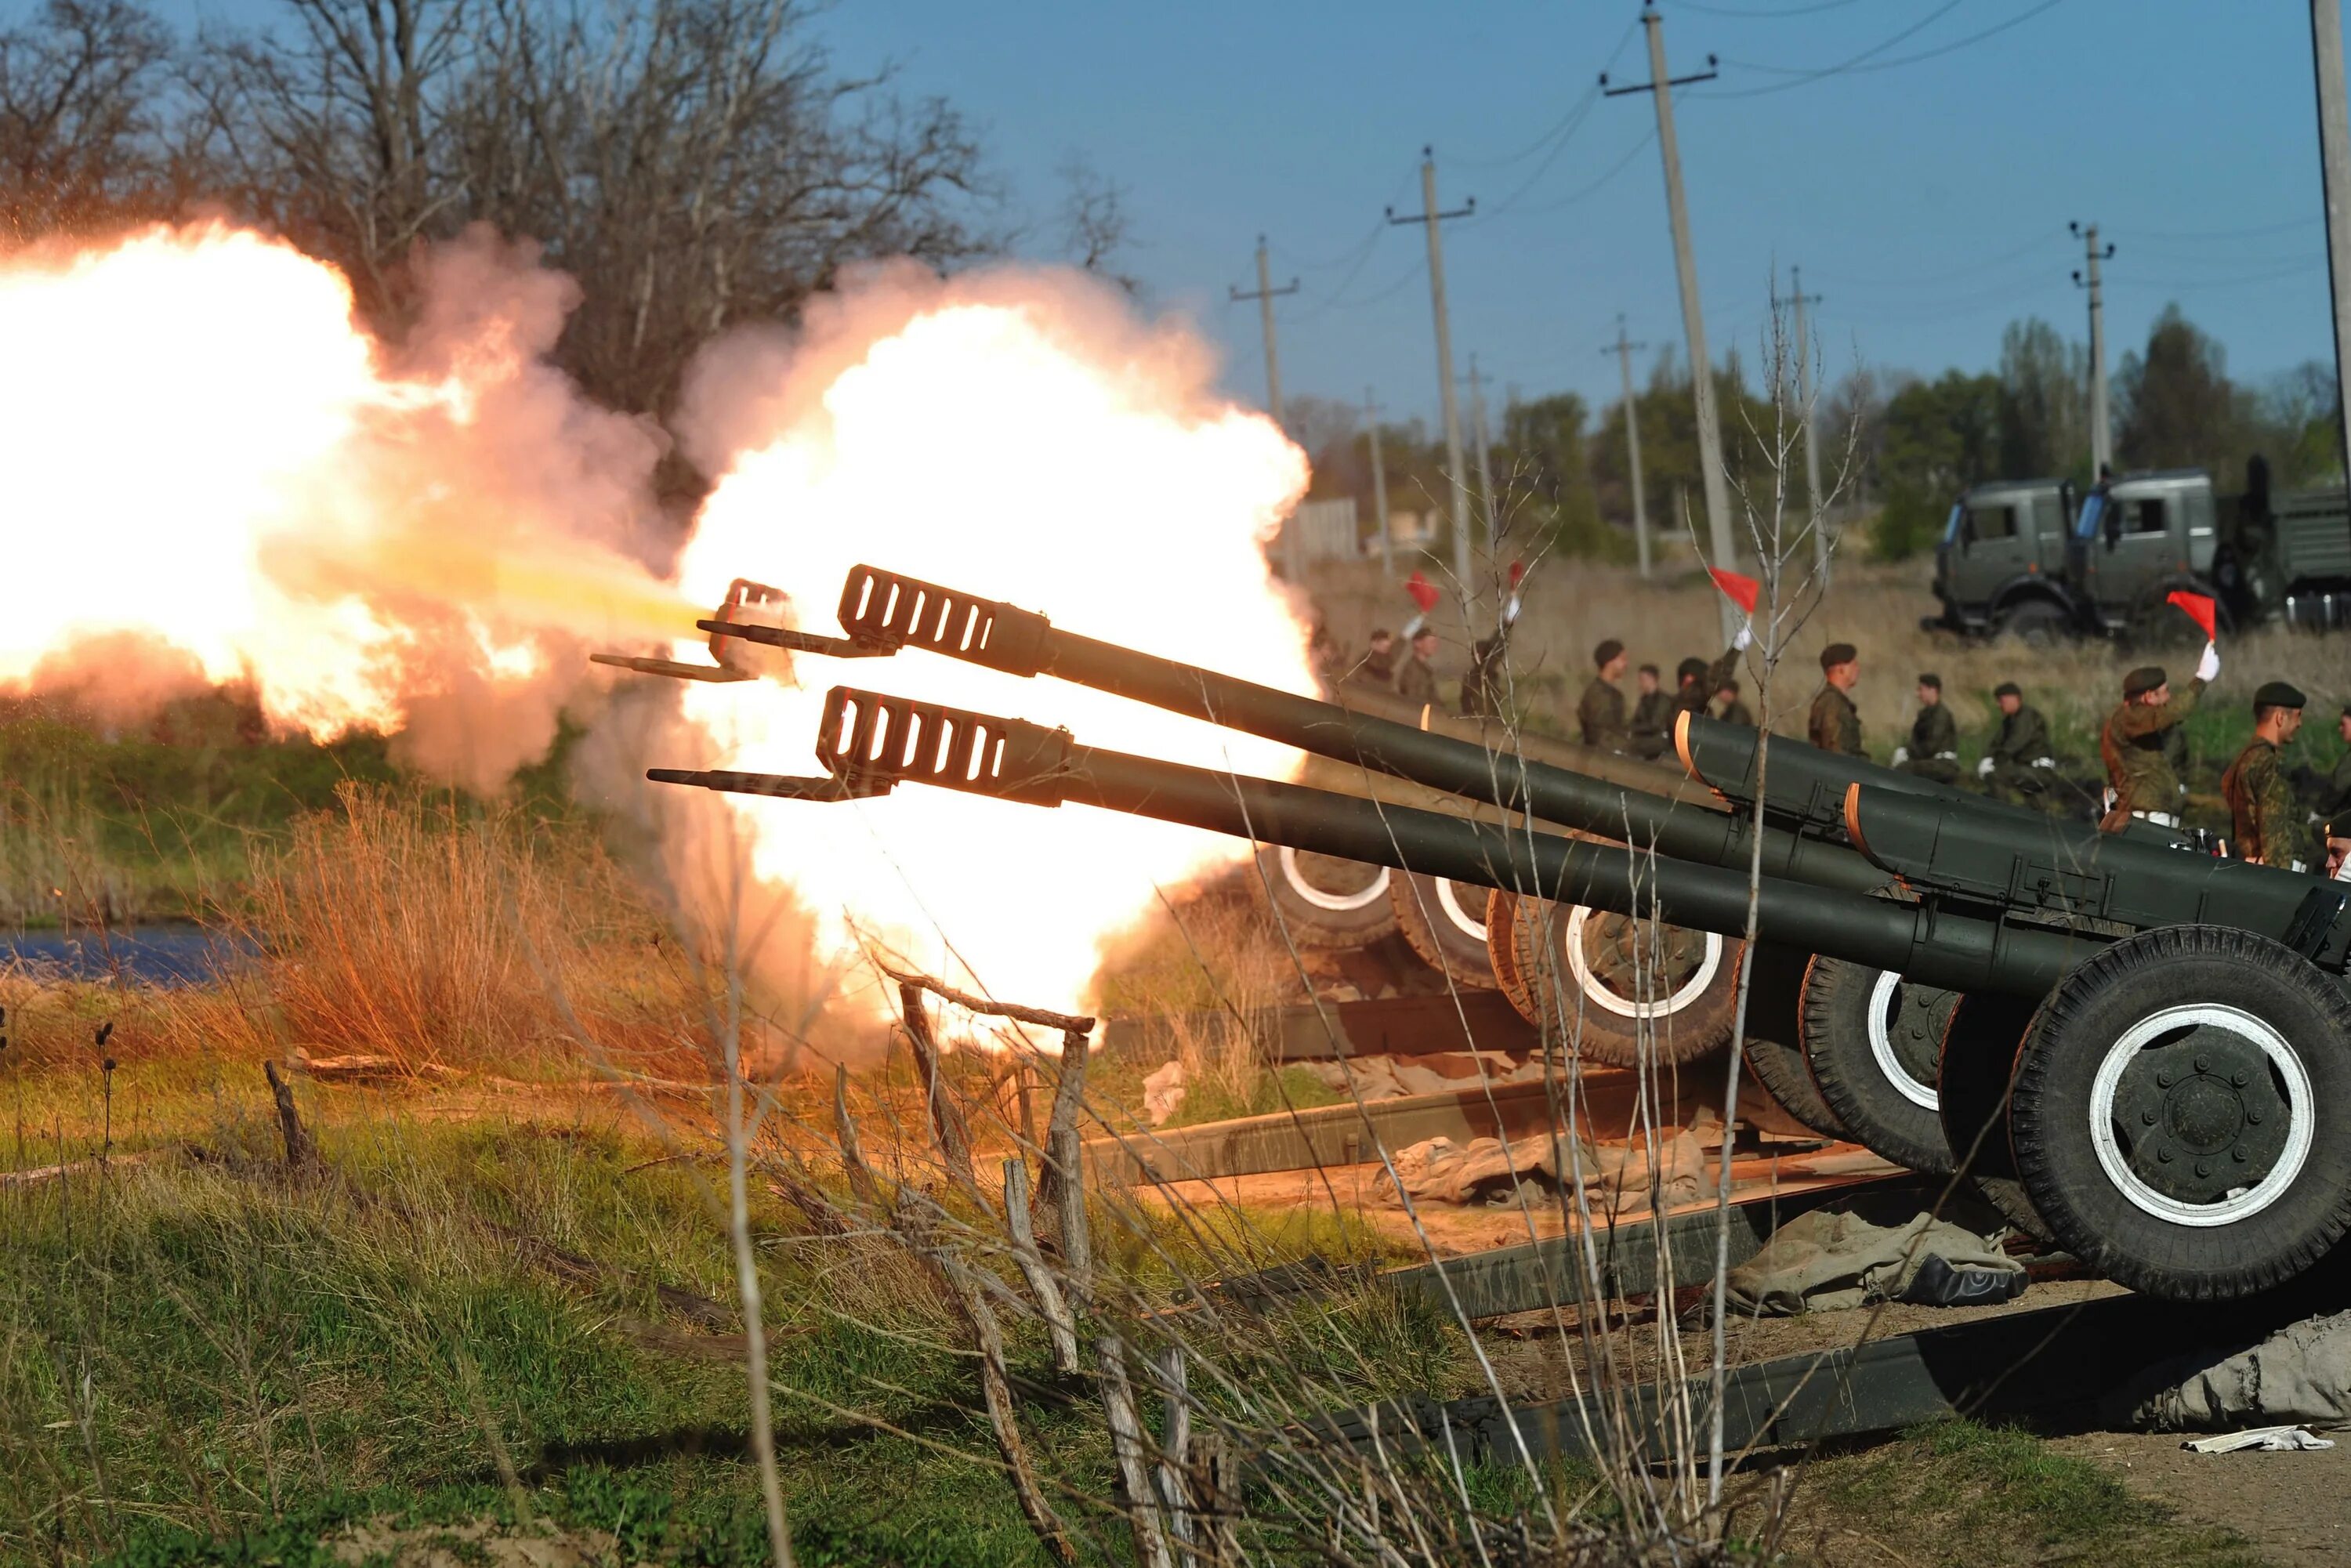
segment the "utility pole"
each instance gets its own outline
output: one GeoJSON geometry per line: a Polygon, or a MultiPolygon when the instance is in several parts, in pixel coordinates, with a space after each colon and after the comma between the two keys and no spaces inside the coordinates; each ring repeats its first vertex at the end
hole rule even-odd
{"type": "Polygon", "coordinates": [[[1374,503],[1383,578],[1392,582],[1394,577],[1393,544],[1378,417],[1381,406],[1375,402],[1374,389],[1366,386],[1364,407],[1374,494],[1374,503]]]}
{"type": "Polygon", "coordinates": [[[1635,349],[1646,349],[1648,345],[1627,340],[1624,315],[1617,315],[1618,334],[1615,345],[1602,351],[1615,353],[1619,359],[1622,376],[1632,499],[1639,573],[1645,580],[1651,575],[1651,544],[1646,511],[1645,492],[1637,424],[1637,408],[1629,357],[1635,349]]]}
{"type": "Polygon", "coordinates": [[[1831,552],[1823,499],[1811,377],[1812,350],[1806,306],[1823,301],[1818,294],[1807,296],[1801,287],[1801,267],[1791,266],[1798,392],[1805,451],[1807,491],[1814,544],[1815,570],[1822,589],[1830,585],[1831,552]]]}
{"type": "Polygon", "coordinates": [[[2351,104],[2347,104],[2345,58],[2339,0],[2312,0],[2312,21],[2333,316],[2335,357],[2338,392],[2338,415],[2346,477],[2351,477],[2351,411],[2346,411],[2343,389],[2346,351],[2351,351],[2351,104]]]}
{"type": "Polygon", "coordinates": [[[1421,214],[1398,217],[1392,207],[1385,210],[1390,225],[1424,224],[1426,228],[1442,409],[1447,440],[1447,469],[1452,489],[1455,572],[1466,600],[1473,591],[1469,542],[1470,518],[1467,476],[1463,467],[1458,406],[1453,372],[1440,235],[1441,222],[1474,214],[1474,196],[1452,213],[1438,209],[1433,148],[1425,147],[1421,172],[1425,209],[1421,214]]]}
{"type": "Polygon", "coordinates": [[[2110,242],[2101,250],[2098,242],[2098,226],[2094,223],[2085,226],[2077,223],[2069,225],[2070,230],[2085,240],[2086,272],[2077,270],[2072,275],[2077,286],[2086,287],[2088,301],[2091,381],[2089,418],[2094,485],[2105,475],[2113,457],[2106,377],[2100,262],[2114,256],[2116,248],[2110,242]]]}
{"type": "MultiPolygon", "coordinates": [[[[1605,72],[1600,81],[1608,97],[1648,91],[1654,99],[1692,379],[1697,431],[1711,550],[1715,564],[1727,568],[1736,563],[1736,556],[1709,356],[1707,349],[1670,96],[1671,88],[1713,78],[1716,58],[1709,54],[1708,71],[1677,78],[1668,76],[1660,17],[1652,0],[1645,0],[1642,19],[1646,32],[1651,80],[1635,86],[1608,89],[1605,72]]],[[[1726,641],[1735,632],[1739,612],[1726,598],[1719,605],[1726,641]]]]}
{"type": "Polygon", "coordinates": [[[1490,552],[1498,542],[1499,529],[1495,511],[1489,460],[1486,413],[1475,352],[1469,356],[1470,413],[1475,454],[1479,483],[1479,504],[1485,518],[1485,541],[1490,552]]]}
{"type": "MultiPolygon", "coordinates": [[[[1280,296],[1298,293],[1301,285],[1295,277],[1288,287],[1276,290],[1270,284],[1267,239],[1260,234],[1256,249],[1257,290],[1249,294],[1233,287],[1229,292],[1233,302],[1255,300],[1260,303],[1262,338],[1266,362],[1267,410],[1276,425],[1287,432],[1280,382],[1273,300],[1280,296]]],[[[1284,521],[1277,547],[1278,565],[1285,580],[1296,580],[1295,561],[1289,520],[1284,521]]]]}

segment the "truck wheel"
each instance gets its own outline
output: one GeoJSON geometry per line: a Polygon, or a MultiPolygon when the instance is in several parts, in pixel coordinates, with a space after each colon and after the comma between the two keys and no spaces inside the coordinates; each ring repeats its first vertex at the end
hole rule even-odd
{"type": "Polygon", "coordinates": [[[1394,873],[1386,867],[1267,844],[1258,851],[1261,887],[1267,890],[1273,909],[1293,940],[1304,947],[1351,948],[1364,946],[1397,929],[1389,894],[1394,873]]]}
{"type": "Polygon", "coordinates": [[[2067,618],[2062,608],[2044,600],[2028,600],[2003,613],[1995,625],[1994,637],[2011,637],[2030,647],[2038,649],[2053,646],[2064,639],[2067,627],[2067,618]]]}
{"type": "Polygon", "coordinates": [[[1490,989],[1499,984],[1488,950],[1488,929],[1485,919],[1490,889],[1415,873],[1397,873],[1389,880],[1388,894],[1396,928],[1401,930],[1417,956],[1459,986],[1490,989]]]}
{"type": "Polygon", "coordinates": [[[1639,921],[1589,907],[1522,900],[1512,925],[1518,972],[1536,1003],[1541,1022],[1559,1028],[1583,1056],[1593,1061],[1624,1066],[1638,1063],[1645,1022],[1656,1060],[1676,1063],[1694,1060],[1728,1043],[1735,1019],[1740,941],[1680,926],[1639,921]]]}
{"type": "Polygon", "coordinates": [[[1743,1056],[1753,1079],[1796,1123],[1825,1137],[1844,1141],[1852,1136],[1820,1093],[1801,1050],[1801,992],[1807,962],[1804,953],[1767,944],[1760,945],[1753,958],[1743,1056]]]}
{"type": "Polygon", "coordinates": [[[2008,1111],[2011,1081],[2018,1053],[2037,1013],[2035,1003],[1993,992],[1961,995],[1951,1011],[1941,1043],[1938,1090],[1939,1118],[1959,1174],[2014,1226],[2044,1243],[2053,1239],[2047,1223],[2032,1203],[2018,1175],[2011,1145],[2008,1111]]]}
{"type": "Polygon", "coordinates": [[[1899,975],[1826,956],[1815,956],[1807,969],[1802,1000],[1802,1046],[1823,1098],[1856,1139],[1881,1156],[1927,1176],[1949,1175],[1952,1156],[1939,1119],[1936,1083],[1941,1039],[1956,993],[1905,982],[1899,975]]]}
{"type": "Polygon", "coordinates": [[[2325,1255],[2351,1225],[2351,1001],[2333,978],[2283,946],[2252,933],[2205,925],[2150,929],[2116,943],[2066,976],[2043,1007],[2021,1056],[2011,1108],[2011,1144],[2024,1186],[2061,1244],[2092,1269],[2131,1289],[2168,1300],[2218,1300],[2244,1296],[2291,1281],[2325,1255]]]}
{"type": "Polygon", "coordinates": [[[1516,1011],[1530,1023],[1541,1027],[1541,1010],[1528,987],[1517,963],[1514,925],[1520,900],[1517,894],[1499,889],[1489,890],[1486,918],[1488,956],[1497,983],[1516,1011]]]}

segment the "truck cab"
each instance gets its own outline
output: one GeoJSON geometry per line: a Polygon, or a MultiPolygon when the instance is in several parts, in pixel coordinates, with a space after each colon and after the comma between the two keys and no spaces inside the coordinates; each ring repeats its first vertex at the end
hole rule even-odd
{"type": "Polygon", "coordinates": [[[2071,483],[2054,478],[1990,483],[1972,487],[1954,505],[1937,550],[1934,589],[1944,612],[1929,624],[1964,632],[2059,630],[2071,616],[2064,586],[2068,529],[2073,520],[2074,497],[2071,483]]]}
{"type": "Polygon", "coordinates": [[[2119,633],[2159,612],[2169,591],[2180,588],[2208,594],[2219,540],[2218,512],[2210,477],[2203,469],[2178,469],[2108,478],[2085,496],[2074,524],[2065,563],[2066,584],[2085,628],[2108,634],[2119,633]]]}

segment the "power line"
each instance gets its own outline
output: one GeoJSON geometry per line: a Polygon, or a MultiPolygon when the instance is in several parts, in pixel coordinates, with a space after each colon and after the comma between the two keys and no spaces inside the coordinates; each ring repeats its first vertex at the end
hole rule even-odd
{"type": "Polygon", "coordinates": [[[1700,3],[1697,0],[1672,0],[1675,8],[1725,17],[1743,19],[1789,19],[1807,15],[1841,8],[1857,3],[1857,0],[1817,0],[1812,4],[1782,9],[1753,9],[1700,3]]]}
{"type": "MultiPolygon", "coordinates": [[[[1508,168],[1551,147],[1554,157],[1558,149],[1551,146],[1555,138],[1571,136],[1598,93],[1593,89],[1570,107],[1559,120],[1530,143],[1509,155],[1492,159],[1460,158],[1452,160],[1467,169],[1482,170],[1508,168]]],[[[1622,33],[1604,63],[1603,71],[1613,68],[1619,55],[1639,27],[1637,16],[1622,33]]]]}
{"type": "Polygon", "coordinates": [[[1970,47],[2011,29],[2054,7],[2062,0],[2046,0],[1978,33],[1907,56],[1880,61],[1874,57],[1917,34],[1954,9],[1961,0],[1947,0],[1945,4],[1912,26],[1834,66],[1813,68],[1780,67],[1762,63],[1726,59],[1725,63],[1742,69],[1790,76],[1793,79],[1751,89],[1705,93],[1703,97],[1715,99],[1734,99],[1772,94],[1843,74],[1862,74],[1900,68],[1930,60],[1970,47]]]}
{"type": "Polygon", "coordinates": [[[1489,218],[1507,213],[1549,172],[1598,100],[1601,90],[1594,85],[1579,102],[1577,116],[1546,157],[1524,181],[1486,214],[1489,218]]]}
{"type": "Polygon", "coordinates": [[[1301,327],[1333,310],[1349,310],[1364,308],[1384,302],[1423,276],[1426,266],[1425,259],[1417,258],[1399,278],[1362,298],[1349,299],[1333,297],[1298,317],[1295,321],[1301,327]]]}
{"type": "Polygon", "coordinates": [[[1610,183],[1634,162],[1635,158],[1656,141],[1656,131],[1653,126],[1641,139],[1630,146],[1621,157],[1604,172],[1588,183],[1554,200],[1535,206],[1516,208],[1517,215],[1538,216],[1559,211],[1588,197],[1610,183]]]}

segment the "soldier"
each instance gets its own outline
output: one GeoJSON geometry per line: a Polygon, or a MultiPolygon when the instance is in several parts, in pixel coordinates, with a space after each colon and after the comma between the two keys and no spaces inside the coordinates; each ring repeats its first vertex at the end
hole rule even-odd
{"type": "Polygon", "coordinates": [[[1384,688],[1393,688],[1395,679],[1394,635],[1386,627],[1373,630],[1368,640],[1368,651],[1350,674],[1350,679],[1384,688]]]}
{"type": "Polygon", "coordinates": [[[1432,662],[1437,644],[1437,632],[1425,626],[1414,632],[1410,640],[1410,656],[1397,674],[1396,688],[1400,695],[1413,703],[1429,705],[1438,701],[1438,690],[1432,662]]]}
{"type": "Polygon", "coordinates": [[[1611,637],[1598,643],[1593,654],[1596,674],[1583,693],[1576,710],[1584,746],[1622,754],[1628,749],[1631,738],[1627,728],[1625,696],[1615,683],[1620,680],[1627,664],[1623,643],[1611,637]]]}
{"type": "Polygon", "coordinates": [[[1677,689],[1673,701],[1673,724],[1677,727],[1680,714],[1704,715],[1710,697],[1732,679],[1740,657],[1751,642],[1751,621],[1742,622],[1731,643],[1710,667],[1696,657],[1685,658],[1677,667],[1677,689]]]}
{"type": "Polygon", "coordinates": [[[1907,746],[1897,746],[1891,761],[1893,767],[1938,783],[1954,785],[1959,778],[1957,726],[1949,709],[1942,705],[1942,684],[1938,674],[1923,673],[1918,676],[1917,693],[1920,706],[1913,723],[1907,746]]]}
{"type": "Polygon", "coordinates": [[[2346,703],[2336,730],[2346,747],[2329,773],[2322,774],[2306,765],[2294,769],[2295,785],[2314,809],[2314,821],[2338,821],[2351,826],[2351,703],[2346,703]]]}
{"type": "Polygon", "coordinates": [[[1716,716],[1722,722],[1753,727],[1755,721],[1753,715],[1740,698],[1740,685],[1735,679],[1720,682],[1715,697],[1720,705],[1716,716]]]}
{"type": "Polygon", "coordinates": [[[2301,871],[2310,859],[2299,810],[2281,761],[2281,749],[2301,727],[2306,697],[2290,684],[2273,681],[2260,686],[2253,698],[2254,736],[2222,776],[2221,789],[2231,814],[2235,852],[2241,860],[2301,871]]]}
{"type": "Polygon", "coordinates": [[[1862,743],[1862,727],[1849,692],[1858,681],[1857,651],[1851,643],[1836,643],[1824,648],[1820,657],[1824,684],[1813,703],[1808,720],[1809,743],[1823,750],[1858,758],[1866,757],[1862,743]]]}
{"type": "Polygon", "coordinates": [[[1669,733],[1672,712],[1670,696],[1660,689],[1660,671],[1655,664],[1643,664],[1636,673],[1637,694],[1630,726],[1632,746],[1635,755],[1652,761],[1660,757],[1670,744],[1669,733]]]}
{"type": "Polygon", "coordinates": [[[2023,704],[2021,690],[2014,683],[2003,683],[1994,689],[1995,699],[2002,718],[1976,770],[1989,795],[2013,804],[2031,804],[2046,794],[2055,775],[2056,762],[2049,742],[2046,723],[2036,710],[2023,704]]]}
{"type": "Polygon", "coordinates": [[[2099,824],[2104,831],[2117,831],[2135,815],[2177,829],[2179,782],[2164,746],[2167,732],[2185,720],[2220,666],[2216,646],[2209,642],[2194,677],[2179,699],[2172,696],[2165,670],[2147,665],[2128,673],[2123,685],[2124,700],[2105,723],[2100,733],[2100,753],[2108,776],[2109,808],[2099,824]]]}

